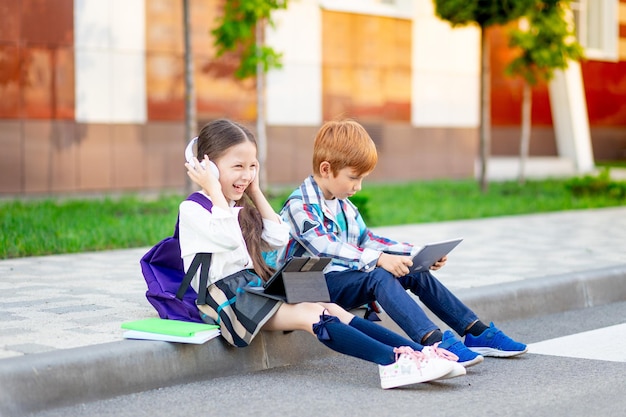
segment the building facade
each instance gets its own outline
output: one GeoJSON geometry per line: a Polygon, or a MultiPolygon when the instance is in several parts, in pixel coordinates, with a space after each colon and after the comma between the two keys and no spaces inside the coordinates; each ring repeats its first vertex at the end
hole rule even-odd
{"type": "MultiPolygon", "coordinates": [[[[182,0],[0,0],[0,193],[4,195],[44,195],[182,189],[186,180],[183,151],[188,138],[184,137],[184,63],[182,0]]],[[[275,14],[275,27],[267,31],[266,41],[283,55],[283,68],[267,74],[266,111],[268,140],[267,183],[274,185],[298,184],[311,170],[312,138],[323,121],[347,116],[363,123],[379,148],[379,165],[369,178],[378,181],[473,177],[478,146],[480,37],[476,27],[452,28],[435,16],[431,0],[290,0],[288,9],[275,14]]],[[[626,0],[600,0],[606,9],[596,10],[597,1],[577,1],[576,17],[584,24],[588,50],[600,51],[580,65],[593,152],[597,159],[621,159],[626,148],[626,0]],[[597,35],[609,25],[613,30],[597,35]]],[[[223,4],[221,0],[191,0],[191,30],[198,125],[219,117],[230,117],[254,128],[257,108],[254,80],[239,81],[232,76],[238,61],[232,55],[217,59],[210,32],[223,4]]],[[[498,27],[488,33],[492,51],[492,83],[493,155],[515,155],[522,87],[518,81],[504,77],[501,70],[510,56],[504,29],[498,27]]],[[[561,155],[552,117],[551,96],[568,96],[545,85],[534,88],[532,155],[561,155]]]]}
{"type": "MultiPolygon", "coordinates": [[[[570,83],[580,83],[580,94],[585,114],[576,116],[573,125],[579,127],[576,123],[586,117],[584,125],[570,133],[565,132],[562,136],[572,136],[587,128],[591,139],[591,151],[596,161],[626,160],[626,0],[572,0],[572,6],[578,40],[585,48],[586,59],[579,64],[573,63],[565,76],[558,74],[553,85],[539,84],[533,89],[531,154],[553,156],[567,153],[567,144],[559,143],[554,118],[565,101],[571,101],[574,93],[559,86],[567,76],[570,83]]],[[[513,156],[519,154],[522,90],[521,79],[513,79],[504,75],[504,69],[514,53],[507,45],[506,28],[498,27],[490,31],[492,78],[492,117],[493,129],[492,154],[502,156],[513,156]]]]}

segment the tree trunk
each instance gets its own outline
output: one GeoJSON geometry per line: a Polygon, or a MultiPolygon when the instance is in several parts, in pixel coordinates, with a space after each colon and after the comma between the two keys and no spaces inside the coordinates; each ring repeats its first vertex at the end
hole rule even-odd
{"type": "MultiPolygon", "coordinates": [[[[265,192],[267,189],[267,170],[266,166],[267,154],[267,141],[265,111],[265,74],[262,61],[258,58],[256,66],[256,71],[257,119],[256,124],[257,136],[258,158],[260,166],[258,172],[261,190],[265,192]]],[[[264,28],[264,21],[258,20],[256,27],[256,40],[257,54],[259,54],[264,40],[263,32],[264,28]]]]}
{"type": "Polygon", "coordinates": [[[481,166],[480,171],[480,187],[482,192],[485,193],[488,191],[488,182],[487,177],[488,161],[490,154],[491,130],[490,105],[490,64],[489,43],[485,27],[481,27],[481,58],[480,107],[480,162],[481,166]]]}
{"type": "MultiPolygon", "coordinates": [[[[185,97],[185,132],[184,143],[181,149],[181,155],[187,144],[196,134],[197,127],[194,78],[193,58],[191,42],[191,28],[189,4],[190,0],[183,0],[183,20],[184,42],[184,59],[185,97]]],[[[185,174],[186,182],[185,189],[188,194],[192,191],[192,180],[185,174]]]]}
{"type": "Polygon", "coordinates": [[[528,158],[529,152],[531,125],[532,94],[532,88],[528,82],[524,81],[523,91],[522,112],[521,114],[522,120],[520,146],[520,167],[518,180],[519,184],[525,184],[525,166],[528,158]]]}

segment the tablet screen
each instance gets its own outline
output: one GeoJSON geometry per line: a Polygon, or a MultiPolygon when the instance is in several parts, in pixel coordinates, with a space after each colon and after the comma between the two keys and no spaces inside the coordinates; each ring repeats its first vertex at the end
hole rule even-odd
{"type": "Polygon", "coordinates": [[[462,238],[455,238],[457,239],[446,240],[446,241],[430,243],[424,246],[413,258],[413,264],[410,268],[410,272],[423,271],[427,270],[439,260],[445,256],[463,240],[462,238]]]}

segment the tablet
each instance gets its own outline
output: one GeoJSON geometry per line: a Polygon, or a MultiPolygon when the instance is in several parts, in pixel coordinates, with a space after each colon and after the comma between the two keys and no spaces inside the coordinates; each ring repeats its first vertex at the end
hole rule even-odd
{"type": "Polygon", "coordinates": [[[464,239],[462,238],[457,238],[444,241],[436,242],[426,244],[412,259],[413,264],[410,268],[410,272],[417,272],[426,271],[440,259],[447,255],[453,249],[464,239]]]}
{"type": "Polygon", "coordinates": [[[284,272],[298,272],[319,271],[323,271],[324,269],[331,260],[331,258],[307,257],[290,257],[285,262],[264,284],[263,287],[270,290],[277,283],[284,272]]]}
{"type": "Polygon", "coordinates": [[[297,303],[306,301],[311,302],[329,302],[330,298],[323,272],[324,268],[331,262],[331,258],[327,257],[294,257],[287,260],[264,285],[258,287],[248,286],[242,287],[245,291],[270,298],[287,302],[288,303],[297,303]]]}

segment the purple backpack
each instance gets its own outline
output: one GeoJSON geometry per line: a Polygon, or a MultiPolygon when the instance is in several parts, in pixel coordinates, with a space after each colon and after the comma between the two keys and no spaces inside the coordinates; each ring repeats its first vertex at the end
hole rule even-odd
{"type": "MultiPolygon", "coordinates": [[[[201,268],[199,288],[206,288],[211,257],[211,253],[197,253],[187,273],[185,274],[180,248],[179,237],[179,222],[177,218],[177,220],[173,236],[165,238],[149,250],[140,260],[141,270],[148,287],[145,297],[156,310],[161,318],[166,319],[199,322],[204,322],[201,318],[196,304],[205,304],[206,291],[204,291],[199,297],[191,286],[191,281],[197,270],[201,268]]],[[[213,204],[207,197],[200,193],[196,192],[187,197],[187,199],[196,202],[210,212],[213,204]]]]}

